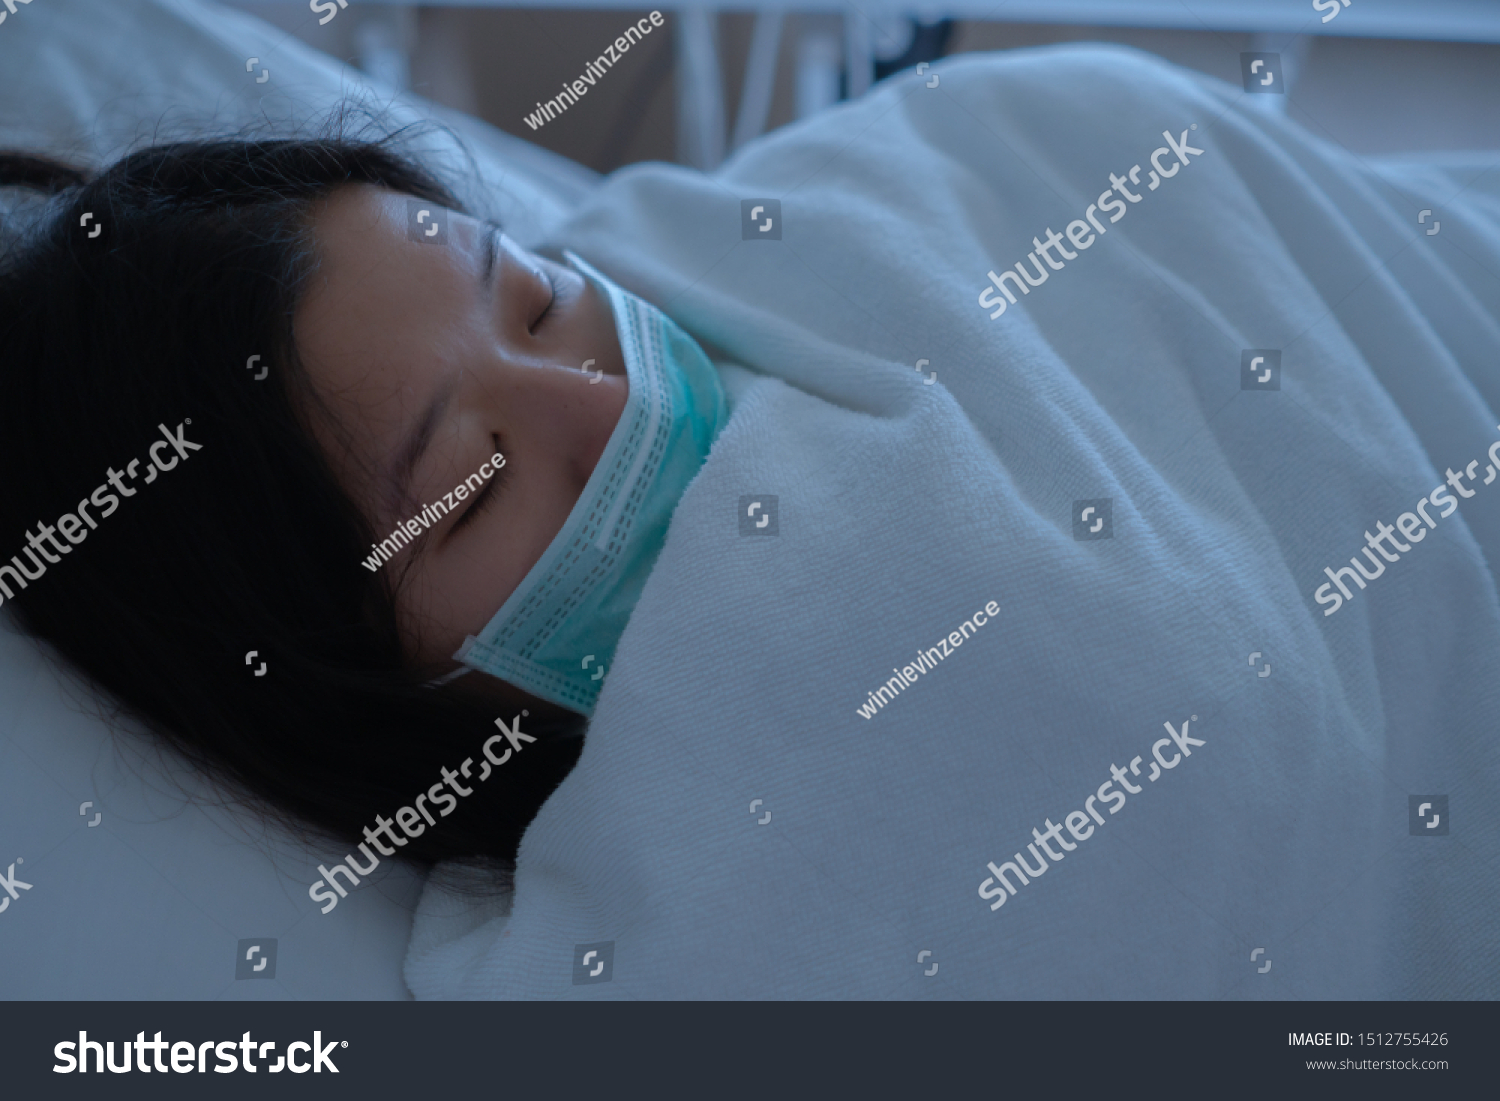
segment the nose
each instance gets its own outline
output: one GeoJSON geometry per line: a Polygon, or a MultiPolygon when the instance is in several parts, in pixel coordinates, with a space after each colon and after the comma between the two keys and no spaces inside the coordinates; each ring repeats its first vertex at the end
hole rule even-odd
{"type": "Polygon", "coordinates": [[[503,331],[508,339],[520,342],[531,336],[553,299],[552,283],[535,258],[502,233],[498,235],[495,262],[497,272],[495,278],[503,312],[503,331]]]}

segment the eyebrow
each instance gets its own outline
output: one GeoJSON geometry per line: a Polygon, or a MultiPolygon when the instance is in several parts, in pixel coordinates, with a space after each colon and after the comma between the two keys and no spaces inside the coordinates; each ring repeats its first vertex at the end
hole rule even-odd
{"type": "Polygon", "coordinates": [[[486,223],[485,251],[483,259],[482,276],[482,285],[487,289],[492,285],[497,264],[498,254],[498,248],[499,226],[494,223],[486,223]]]}

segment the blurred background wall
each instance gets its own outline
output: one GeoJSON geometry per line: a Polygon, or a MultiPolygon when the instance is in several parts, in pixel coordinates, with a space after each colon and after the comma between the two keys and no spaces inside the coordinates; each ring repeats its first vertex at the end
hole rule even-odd
{"type": "MultiPolygon", "coordinates": [[[[438,102],[459,109],[604,173],[637,160],[678,160],[675,35],[683,33],[683,20],[674,10],[662,8],[667,23],[630,50],[575,107],[533,132],[522,119],[584,69],[585,64],[650,9],[608,11],[466,7],[389,7],[352,3],[323,27],[305,4],[236,0],[229,5],[246,9],[313,46],[438,102]]],[[[956,20],[942,27],[946,55],[1094,40],[1126,44],[1237,84],[1240,51],[1287,48],[1296,68],[1294,118],[1359,155],[1457,148],[1500,148],[1500,44],[1311,36],[1278,42],[1271,36],[1204,30],[1161,30],[956,20]]],[[[838,41],[840,19],[836,15],[790,13],[782,30],[767,129],[791,122],[798,112],[798,48],[808,30],[825,30],[825,40],[838,41]]],[[[733,128],[755,17],[748,11],[711,16],[718,43],[728,127],[733,128]]]]}

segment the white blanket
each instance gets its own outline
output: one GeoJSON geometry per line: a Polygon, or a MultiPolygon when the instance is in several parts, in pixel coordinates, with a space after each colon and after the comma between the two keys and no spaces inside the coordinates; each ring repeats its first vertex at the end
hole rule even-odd
{"type": "Polygon", "coordinates": [[[513,899],[486,909],[427,887],[405,971],[418,998],[1391,998],[1500,996],[1497,824],[1500,611],[1491,564],[1500,552],[1500,479],[1482,485],[1500,423],[1500,206],[1495,172],[1361,164],[1224,85],[1124,50],[1086,47],[967,58],[886,85],[861,101],[769,136],[712,176],[656,164],[616,174],[556,236],[754,375],[729,370],[734,413],[676,513],[665,549],[618,649],[577,767],[524,837],[513,899]],[[1328,574],[1466,466],[1476,484],[1407,547],[1334,612],[1328,574]],[[1080,219],[1041,282],[999,312],[988,271],[1002,272],[1080,219]],[[937,650],[868,716],[872,694],[919,657],[937,650]],[[741,200],[765,207],[743,240],[741,200]],[[745,535],[746,500],[763,502],[745,535]]]}

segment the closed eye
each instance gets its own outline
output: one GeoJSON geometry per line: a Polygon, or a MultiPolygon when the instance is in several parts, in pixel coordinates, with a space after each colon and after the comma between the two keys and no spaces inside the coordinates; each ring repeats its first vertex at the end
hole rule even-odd
{"type": "MultiPolygon", "coordinates": [[[[474,498],[470,506],[459,518],[448,531],[450,537],[497,503],[509,471],[509,462],[502,466],[488,479],[483,488],[474,498]]],[[[495,452],[504,455],[498,435],[492,435],[495,452]]]]}
{"type": "Polygon", "coordinates": [[[541,274],[547,282],[549,293],[549,299],[546,306],[542,312],[532,323],[528,329],[528,334],[534,334],[550,313],[556,301],[557,295],[556,285],[547,269],[541,268],[541,274]]]}

